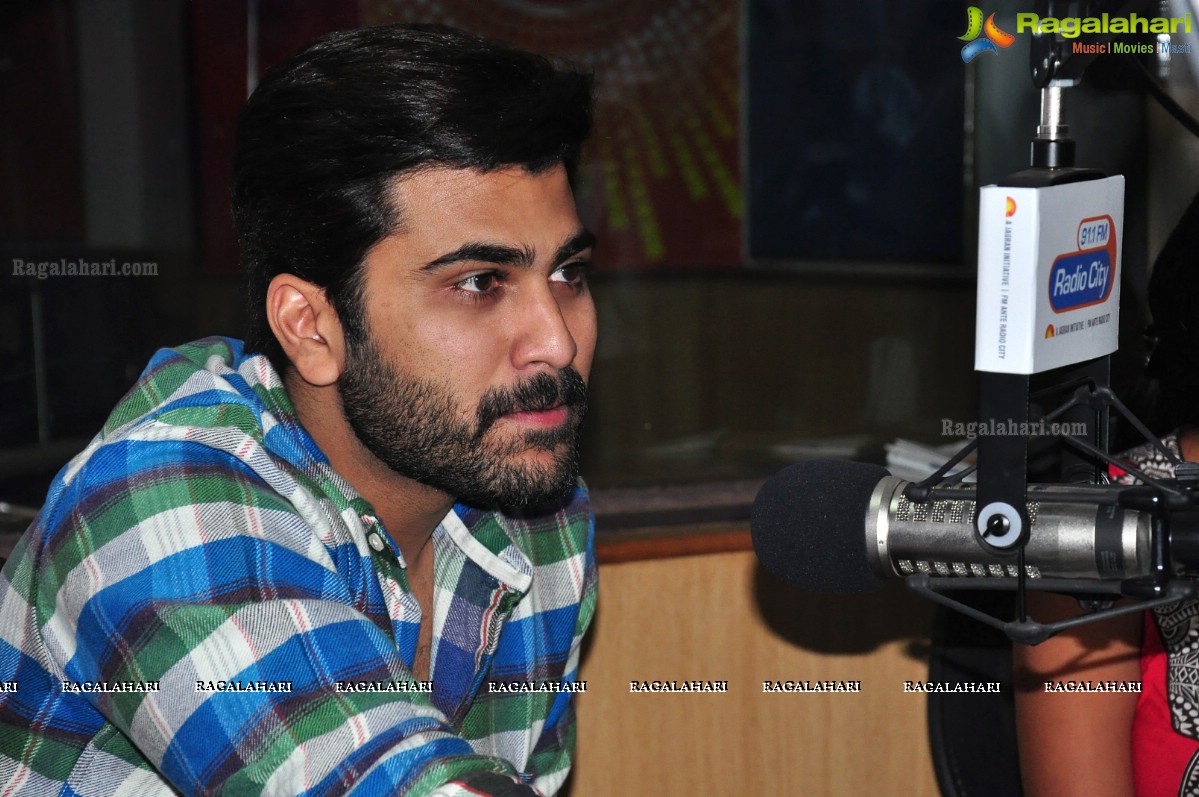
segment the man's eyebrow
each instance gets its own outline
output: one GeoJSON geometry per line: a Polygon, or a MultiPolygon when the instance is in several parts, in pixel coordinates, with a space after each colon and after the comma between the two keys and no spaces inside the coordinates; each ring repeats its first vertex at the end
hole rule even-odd
{"type": "Polygon", "coordinates": [[[421,272],[435,272],[453,264],[465,262],[479,262],[522,267],[526,268],[531,266],[533,261],[533,252],[527,249],[519,248],[498,244],[471,242],[463,245],[452,251],[438,257],[422,266],[421,272]]]}
{"type": "Polygon", "coordinates": [[[582,229],[565,242],[556,252],[553,261],[553,266],[559,266],[573,256],[587,249],[594,247],[596,240],[596,236],[588,230],[582,229]]]}
{"type": "MultiPolygon", "coordinates": [[[[438,257],[421,267],[421,272],[432,273],[454,264],[466,262],[475,262],[529,268],[533,265],[534,253],[531,249],[479,242],[470,242],[438,257]]],[[[573,256],[595,245],[595,236],[589,230],[581,230],[561,245],[553,257],[553,266],[558,266],[573,256]]]]}

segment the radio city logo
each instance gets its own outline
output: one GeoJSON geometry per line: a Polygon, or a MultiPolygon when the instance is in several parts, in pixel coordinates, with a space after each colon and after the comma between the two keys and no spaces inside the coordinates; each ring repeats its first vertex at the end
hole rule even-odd
{"type": "Polygon", "coordinates": [[[968,63],[984,52],[998,53],[998,49],[1005,49],[1011,45],[1015,37],[999,28],[994,21],[994,13],[988,16],[984,24],[982,9],[972,6],[967,9],[967,31],[958,39],[969,43],[963,47],[961,54],[964,63],[968,63]],[[986,38],[978,38],[983,34],[986,38]]]}
{"type": "Polygon", "coordinates": [[[1058,255],[1050,269],[1048,289],[1051,308],[1056,314],[1102,303],[1110,296],[1115,281],[1116,235],[1112,218],[1105,215],[1084,219],[1080,222],[1077,233],[1077,251],[1058,255]]]}

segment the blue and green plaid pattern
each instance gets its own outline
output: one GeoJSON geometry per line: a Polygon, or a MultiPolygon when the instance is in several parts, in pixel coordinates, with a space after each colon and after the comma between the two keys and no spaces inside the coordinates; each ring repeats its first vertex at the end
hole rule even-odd
{"type": "Polygon", "coordinates": [[[551,795],[567,776],[576,735],[570,686],[577,676],[580,641],[594,611],[596,576],[591,516],[583,487],[545,515],[519,516],[456,506],[434,532],[435,580],[431,690],[412,679],[421,612],[408,587],[402,560],[368,504],[337,474],[298,423],[281,381],[263,356],[246,356],[237,340],[214,338],[159,352],[95,439],[58,474],[41,513],[0,574],[0,684],[0,795],[147,795],[171,793],[449,795],[521,793],[519,782],[551,795]],[[555,691],[504,690],[491,684],[553,684],[555,691]]]}

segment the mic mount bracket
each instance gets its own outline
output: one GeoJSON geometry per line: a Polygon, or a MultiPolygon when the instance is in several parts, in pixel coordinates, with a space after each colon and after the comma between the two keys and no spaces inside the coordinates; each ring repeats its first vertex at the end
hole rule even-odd
{"type": "MultiPolygon", "coordinates": [[[[1051,492],[1035,491],[1037,501],[1050,502],[1113,504],[1150,515],[1151,522],[1149,575],[1118,581],[1083,579],[1029,578],[1023,560],[1023,544],[998,552],[1016,556],[1017,576],[1012,578],[970,578],[915,573],[904,580],[911,591],[996,628],[1018,643],[1037,644],[1064,630],[1103,619],[1146,610],[1199,595],[1199,580],[1172,574],[1170,550],[1171,514],[1196,508],[1199,485],[1177,480],[1155,478],[1106,451],[1106,434],[1100,434],[1101,445],[1072,435],[1058,434],[1057,440],[1090,462],[1090,471],[1099,472],[1100,464],[1118,467],[1144,483],[1116,490],[1094,483],[1081,483],[1051,492]],[[1054,592],[1074,595],[1088,611],[1079,617],[1043,624],[1027,616],[1026,592],[1054,592]],[[945,593],[954,591],[990,590],[1015,586],[1018,607],[1017,620],[1005,621],[970,606],[945,593]],[[1120,597],[1139,598],[1138,602],[1113,608],[1110,604],[1120,597]]],[[[1167,449],[1104,383],[1086,373],[1054,388],[1052,392],[1069,394],[1062,404],[1044,417],[1047,422],[1080,409],[1105,421],[1111,409],[1123,417],[1176,466],[1181,463],[1177,455],[1167,449]]],[[[929,478],[907,486],[903,495],[915,504],[936,500],[962,500],[972,491],[959,483],[971,470],[948,476],[949,471],[973,451],[983,452],[979,438],[970,441],[929,478]]],[[[980,511],[984,511],[982,482],[973,494],[980,511]]],[[[1025,539],[1035,532],[1035,522],[1021,529],[1025,539]]],[[[1011,391],[1005,391],[1009,407],[1015,397],[1011,391]]],[[[1042,399],[1050,390],[1032,395],[1042,399]]],[[[996,546],[984,545],[994,553],[996,546]]],[[[1021,483],[1021,495],[1028,485],[1021,483]]],[[[1018,505],[1027,512],[1025,503],[1018,505]]]]}
{"type": "MultiPolygon", "coordinates": [[[[1004,633],[1009,639],[1022,644],[1037,645],[1062,631],[1113,617],[1142,612],[1179,601],[1193,599],[1199,595],[1199,584],[1188,580],[1174,579],[1167,582],[1156,597],[1121,606],[1092,611],[1076,617],[1048,623],[1041,623],[1027,617],[1005,621],[979,610],[948,595],[946,591],[994,590],[1003,582],[1014,582],[1018,579],[969,579],[932,576],[924,572],[907,576],[904,583],[912,592],[972,618],[1004,633]]],[[[1079,579],[1027,579],[1023,587],[1028,590],[1080,594],[1096,603],[1105,603],[1124,594],[1125,582],[1101,582],[1079,579]]]]}

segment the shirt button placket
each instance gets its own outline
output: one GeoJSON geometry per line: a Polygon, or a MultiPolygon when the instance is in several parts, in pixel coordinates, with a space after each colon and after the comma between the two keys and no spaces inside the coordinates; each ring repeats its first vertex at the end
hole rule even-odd
{"type": "Polygon", "coordinates": [[[399,565],[399,560],[383,538],[378,519],[370,515],[364,514],[359,516],[367,529],[367,542],[371,549],[392,564],[399,565]]]}

